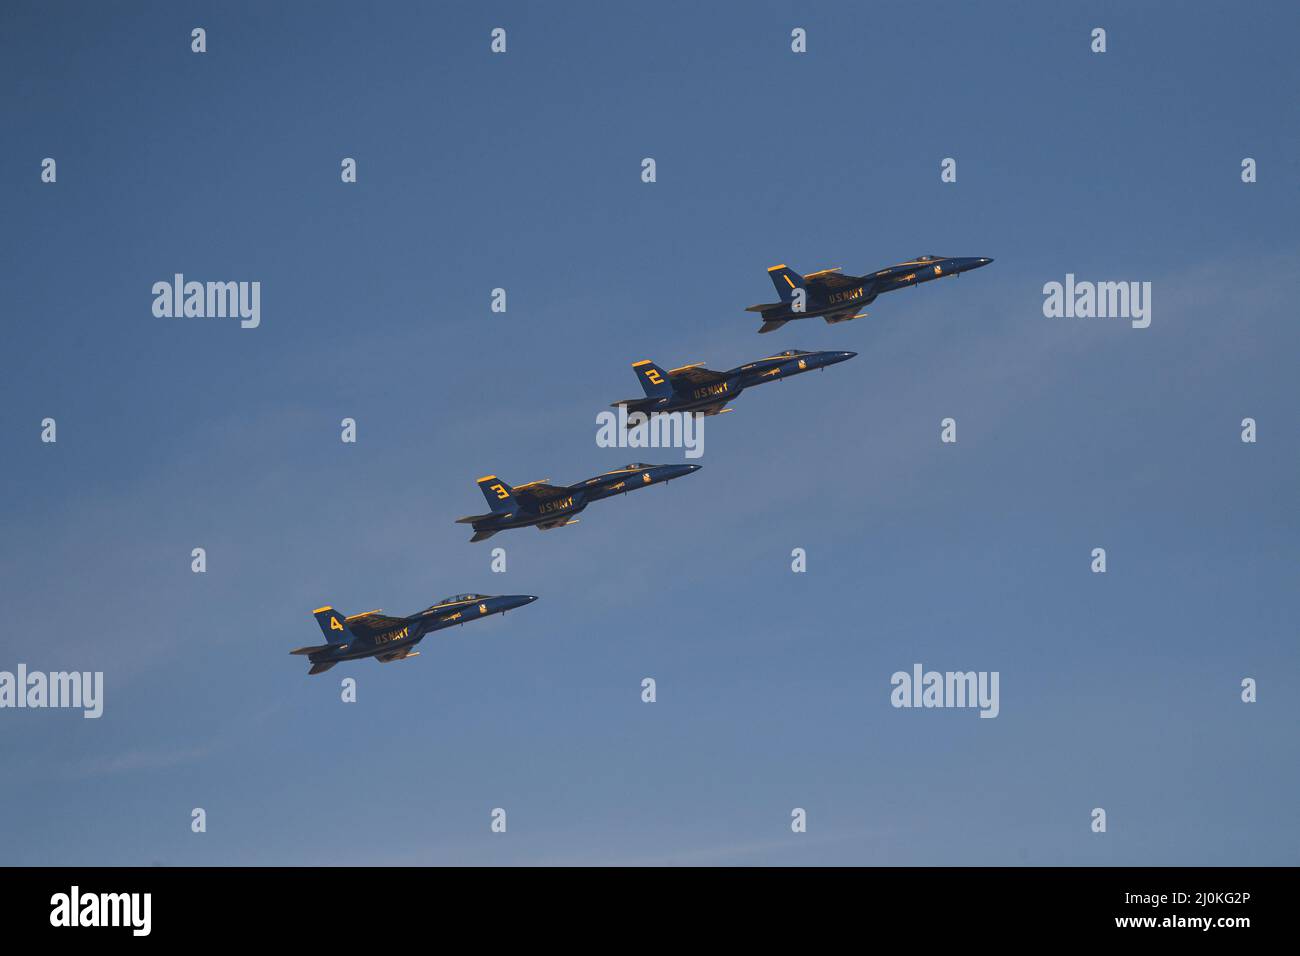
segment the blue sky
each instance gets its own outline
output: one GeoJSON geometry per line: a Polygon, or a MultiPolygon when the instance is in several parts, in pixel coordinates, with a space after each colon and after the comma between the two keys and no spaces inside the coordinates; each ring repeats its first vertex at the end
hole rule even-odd
{"type": "Polygon", "coordinates": [[[5,148],[0,153],[0,299],[4,307],[3,437],[0,668],[104,670],[105,714],[0,710],[0,862],[11,864],[641,863],[848,864],[1294,864],[1298,861],[1297,384],[1296,6],[1288,4],[931,4],[922,9],[808,2],[708,4],[6,4],[0,18],[5,148]],[[729,367],[786,347],[857,350],[850,364],[743,396],[734,414],[708,421],[699,475],[590,509],[573,529],[514,532],[473,547],[455,517],[483,510],[474,477],[573,482],[632,460],[680,461],[681,452],[597,448],[595,413],[637,390],[630,361],[729,367]],[[425,639],[420,659],[388,667],[364,661],[313,679],[288,649],[318,641],[312,607],[411,613],[452,592],[540,594],[529,609],[425,639]],[[772,298],[766,265],[865,272],[922,253],[996,258],[987,270],[879,298],[856,323],[798,322],[761,339],[745,306],[772,298]],[[892,709],[889,677],[912,666],[1001,672],[1001,715],[892,709]],[[261,281],[262,326],[153,317],[151,284],[179,272],[192,279],[261,281]],[[1065,278],[1153,283],[1153,323],[1044,318],[1041,286],[1065,278]],[[339,702],[341,677],[358,679],[358,703],[339,702]],[[358,444],[338,441],[342,417],[358,420],[358,444]],[[508,29],[508,54],[487,51],[495,26],[508,29]],[[1088,572],[1092,548],[1108,549],[1108,573],[1088,572]],[[493,545],[507,547],[508,573],[490,573],[493,545]],[[491,808],[507,809],[509,832],[489,833],[491,808]],[[790,833],[790,808],[808,810],[808,833],[790,833]],[[1108,29],[1108,53],[1089,52],[1092,27],[1108,29]],[[357,184],[339,182],[342,157],[358,159],[357,184]],[[938,442],[945,416],[958,419],[957,445],[938,442]],[[789,52],[793,27],[808,30],[808,54],[789,52]],[[192,27],[207,28],[208,53],[190,53],[192,27]],[[208,833],[190,833],[190,808],[207,810],[208,833]],[[1238,700],[1245,676],[1259,681],[1258,704],[1238,700]],[[58,444],[38,441],[44,417],[58,420],[58,444]],[[1258,420],[1258,443],[1238,440],[1244,416],[1258,420]],[[958,183],[940,183],[942,158],[958,160],[958,183]],[[58,160],[58,183],[38,181],[45,156],[58,160]],[[807,549],[808,573],[790,573],[793,547],[807,549]],[[1108,833],[1089,832],[1095,806],[1107,808],[1108,833]],[[496,286],[508,289],[508,313],[488,310],[496,286]],[[202,546],[209,571],[190,573],[190,549],[202,546]],[[1259,182],[1240,182],[1245,156],[1258,160],[1259,182]],[[644,676],[658,680],[658,702],[640,702],[644,676]],[[658,182],[639,181],[644,156],[656,158],[658,182]]]}

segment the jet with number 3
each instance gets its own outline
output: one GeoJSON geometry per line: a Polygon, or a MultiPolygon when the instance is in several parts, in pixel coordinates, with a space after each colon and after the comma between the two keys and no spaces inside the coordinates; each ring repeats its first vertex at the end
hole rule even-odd
{"type": "Polygon", "coordinates": [[[482,541],[503,530],[531,526],[546,530],[577,523],[576,515],[593,502],[655,484],[667,482],[698,471],[702,466],[689,464],[659,464],[634,463],[572,485],[551,485],[546,479],[512,487],[494,474],[476,480],[491,509],[489,513],[458,518],[455,523],[471,524],[474,532],[470,542],[482,541]]]}

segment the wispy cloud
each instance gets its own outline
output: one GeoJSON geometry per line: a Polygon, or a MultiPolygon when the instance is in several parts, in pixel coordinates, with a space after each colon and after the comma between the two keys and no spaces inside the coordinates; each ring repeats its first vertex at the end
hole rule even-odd
{"type": "Polygon", "coordinates": [[[167,750],[132,750],[112,755],[87,759],[65,767],[64,775],[70,778],[90,778],[129,772],[166,769],[199,760],[211,752],[212,747],[196,747],[187,749],[167,750]]]}

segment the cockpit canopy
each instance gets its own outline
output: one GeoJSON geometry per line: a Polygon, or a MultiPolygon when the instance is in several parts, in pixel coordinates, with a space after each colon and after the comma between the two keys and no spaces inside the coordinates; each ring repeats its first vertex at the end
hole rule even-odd
{"type": "Polygon", "coordinates": [[[793,349],[789,349],[778,353],[778,357],[792,357],[807,354],[805,351],[793,349]]]}
{"type": "Polygon", "coordinates": [[[634,462],[624,466],[625,470],[641,470],[656,467],[650,464],[634,462]]]}
{"type": "Polygon", "coordinates": [[[484,595],[472,593],[466,593],[447,597],[438,602],[438,605],[451,604],[483,599],[484,595]]]}
{"type": "Polygon", "coordinates": [[[922,255],[917,257],[915,261],[920,262],[925,262],[934,261],[942,257],[940,257],[933,255],[922,255]]]}

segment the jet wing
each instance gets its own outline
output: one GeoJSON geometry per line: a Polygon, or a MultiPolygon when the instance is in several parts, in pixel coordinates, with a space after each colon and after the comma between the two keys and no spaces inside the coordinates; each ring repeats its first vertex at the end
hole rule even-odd
{"type": "Polygon", "coordinates": [[[390,631],[404,624],[406,619],[384,615],[374,612],[347,619],[347,627],[358,639],[362,639],[373,634],[390,631]]]}
{"type": "Polygon", "coordinates": [[[549,530],[571,524],[579,523],[580,519],[570,516],[565,516],[555,519],[541,522],[536,527],[540,530],[549,530]]]}
{"type": "Polygon", "coordinates": [[[392,651],[375,655],[377,660],[381,663],[386,663],[405,659],[411,657],[419,656],[419,652],[414,650],[413,647],[408,645],[407,647],[392,651]]]}
{"type": "Polygon", "coordinates": [[[726,375],[706,368],[695,366],[673,371],[668,374],[675,380],[682,380],[696,386],[712,384],[726,380],[726,375]]]}
{"type": "Polygon", "coordinates": [[[857,307],[827,314],[822,316],[827,324],[834,324],[847,321],[866,316],[866,313],[858,313],[857,307]]]}
{"type": "Polygon", "coordinates": [[[516,498],[525,499],[530,499],[534,501],[544,501],[564,494],[568,490],[540,481],[531,483],[525,486],[517,486],[513,489],[516,498]]]}
{"type": "Polygon", "coordinates": [[[827,271],[805,277],[806,284],[812,287],[833,291],[842,288],[859,285],[860,281],[859,277],[846,276],[836,271],[827,271]]]}

